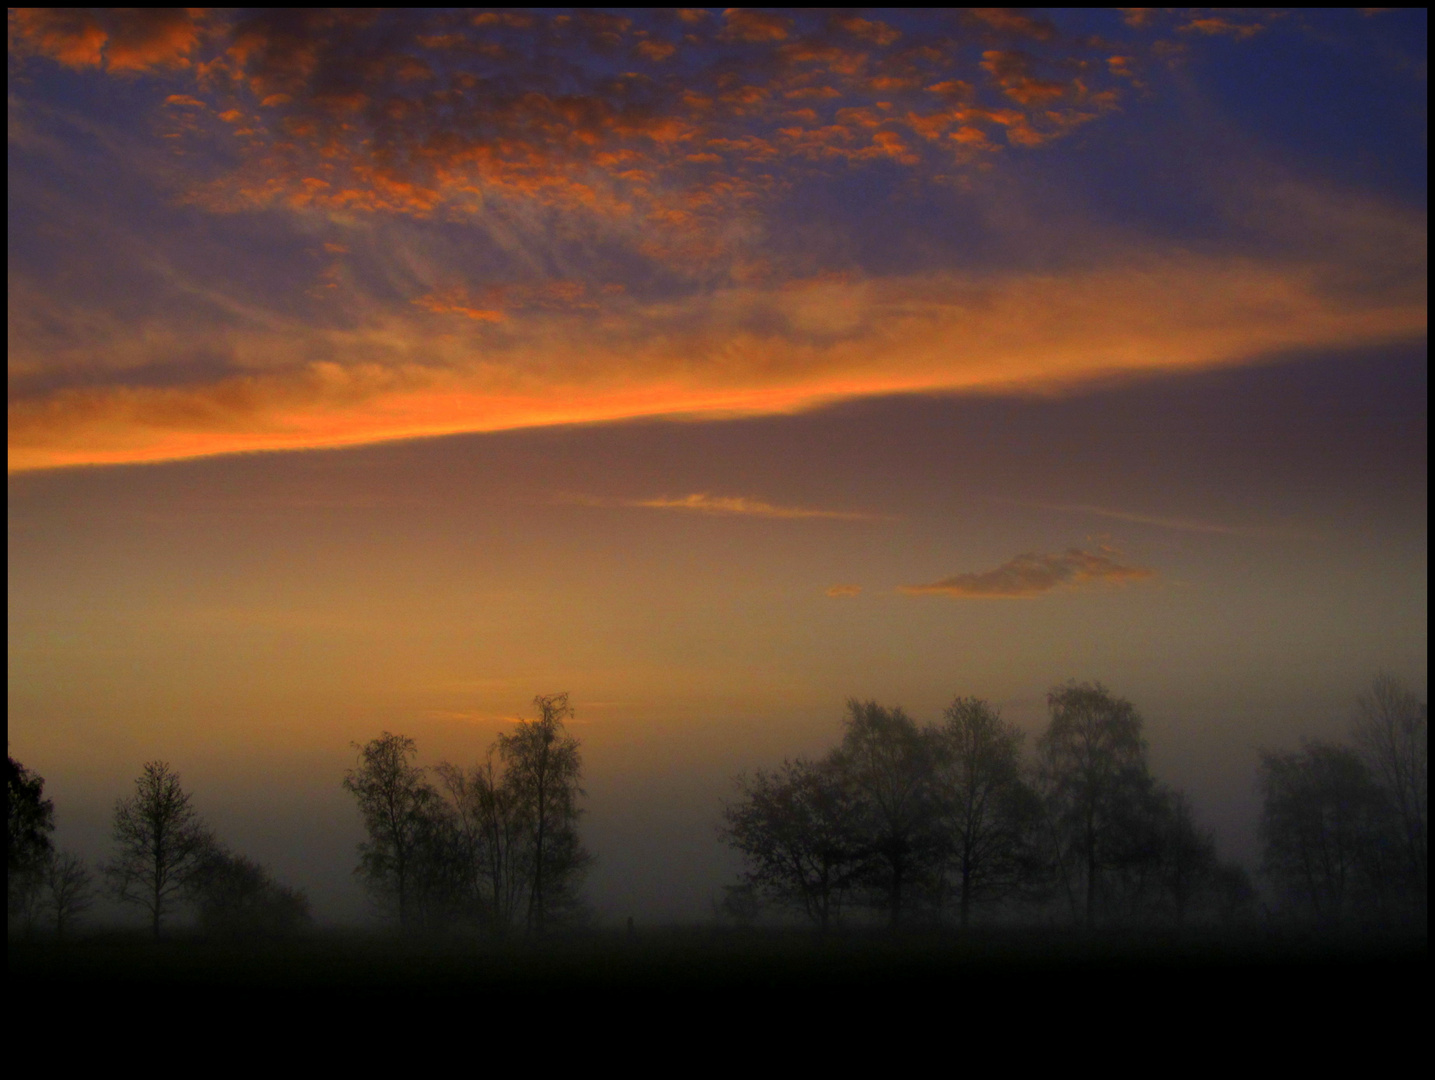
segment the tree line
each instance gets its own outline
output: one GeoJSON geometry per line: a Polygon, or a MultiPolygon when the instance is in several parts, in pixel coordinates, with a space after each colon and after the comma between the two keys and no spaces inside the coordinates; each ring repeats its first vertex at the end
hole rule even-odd
{"type": "Polygon", "coordinates": [[[1288,916],[1330,924],[1357,922],[1426,926],[1428,915],[1428,708],[1399,680],[1384,673],[1374,679],[1370,691],[1360,697],[1349,744],[1306,740],[1298,751],[1261,751],[1259,776],[1263,797],[1261,832],[1264,849],[1263,868],[1288,916]]]}
{"type": "MultiPolygon", "coordinates": [[[[1063,920],[1082,925],[1230,920],[1253,915],[1257,892],[1243,867],[1218,857],[1212,834],[1197,823],[1190,797],[1161,783],[1150,773],[1142,718],[1134,706],[1097,683],[1070,683],[1050,691],[1048,725],[1027,756],[1023,735],[980,698],[957,697],[938,724],[921,727],[900,708],[849,700],[841,743],[822,758],[793,760],[737,779],[737,797],[725,804],[718,832],[744,858],[745,871],[723,903],[730,916],[750,921],[764,905],[798,913],[823,931],[853,906],[896,927],[910,921],[966,927],[979,909],[1063,920]]],[[[1361,703],[1354,748],[1308,742],[1299,753],[1261,751],[1263,869],[1283,916],[1423,925],[1427,908],[1426,708],[1396,680],[1382,675],[1361,703]]]]}
{"type": "MultiPolygon", "coordinates": [[[[723,806],[719,834],[744,857],[745,873],[723,904],[729,914],[746,921],[766,906],[796,913],[824,931],[853,909],[898,927],[912,923],[967,925],[987,913],[1095,925],[1230,920],[1255,915],[1256,891],[1245,869],[1218,856],[1211,833],[1199,825],[1190,799],[1151,775],[1140,712],[1098,683],[1069,683],[1049,692],[1049,724],[1028,753],[1024,735],[981,698],[957,697],[937,724],[920,726],[901,709],[851,699],[840,744],[822,758],[793,760],[737,779],[737,795],[723,806]]],[[[535,934],[584,917],[581,883],[592,860],[579,835],[582,764],[579,742],[564,729],[573,712],[566,693],[536,696],[537,717],[498,737],[480,763],[418,768],[414,740],[386,732],[362,746],[341,784],[356,800],[366,832],[355,870],[380,913],[405,930],[469,929],[494,935],[535,934]]],[[[1334,925],[1425,926],[1428,912],[1427,708],[1400,680],[1381,674],[1360,698],[1348,744],[1305,740],[1298,750],[1260,750],[1262,873],[1272,901],[1267,915],[1334,925]]],[[[288,935],[310,924],[308,898],[216,839],[167,762],[149,762],[113,809],[111,856],[94,875],[81,858],[53,844],[54,810],[41,777],[7,758],[8,925],[13,930],[45,927],[62,937],[102,894],[142,910],[156,938],[179,911],[188,910],[209,935],[288,935]]]]}
{"type": "Polygon", "coordinates": [[[501,937],[518,930],[539,935],[556,923],[572,922],[583,914],[579,888],[591,858],[579,839],[581,759],[578,740],[565,732],[564,721],[574,715],[566,693],[535,696],[538,718],[520,721],[512,734],[500,734],[483,761],[466,768],[445,762],[430,770],[414,766],[415,741],[388,732],[360,747],[358,765],[347,773],[342,786],[356,798],[367,831],[357,870],[378,910],[405,929],[438,930],[460,926],[501,937]]]}
{"type": "Polygon", "coordinates": [[[1099,685],[1071,683],[1049,694],[1051,720],[1030,761],[1023,756],[1024,735],[981,698],[957,697],[938,724],[921,727],[901,709],[850,700],[841,743],[822,759],[786,761],[777,769],[738,779],[739,798],[725,805],[720,833],[746,858],[743,888],[757,899],[800,912],[822,930],[852,904],[879,913],[895,928],[914,919],[968,926],[976,910],[999,905],[1061,903],[1079,924],[1161,918],[1180,923],[1198,911],[1233,909],[1248,901],[1252,891],[1241,868],[1217,859],[1211,834],[1197,827],[1187,797],[1160,784],[1149,772],[1141,718],[1132,705],[1099,685]]]}
{"type": "Polygon", "coordinates": [[[277,883],[263,866],[225,847],[201,818],[175,772],[163,761],[146,762],[130,796],[117,799],[112,816],[113,854],[100,868],[100,881],[77,855],[54,848],[54,803],[43,796],[43,779],[8,757],[7,776],[7,920],[10,927],[31,930],[45,924],[60,938],[103,894],[144,911],[155,939],[160,937],[166,920],[182,907],[192,908],[200,929],[211,936],[289,935],[310,923],[309,903],[303,892],[277,883]]]}

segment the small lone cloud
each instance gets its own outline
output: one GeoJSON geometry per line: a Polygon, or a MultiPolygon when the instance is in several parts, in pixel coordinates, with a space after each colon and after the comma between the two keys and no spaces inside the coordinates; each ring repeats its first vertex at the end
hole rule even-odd
{"type": "Polygon", "coordinates": [[[837,584],[830,587],[825,590],[825,595],[829,597],[840,598],[848,598],[858,596],[862,591],[862,586],[857,584],[837,584]]]}
{"type": "Polygon", "coordinates": [[[622,499],[587,496],[568,496],[563,500],[591,506],[616,506],[688,511],[714,515],[747,516],[787,519],[879,520],[882,516],[861,512],[828,510],[804,507],[776,505],[759,499],[695,493],[676,498],[622,499]]]}
{"type": "Polygon", "coordinates": [[[1108,547],[1101,547],[1096,552],[1070,548],[1059,554],[1024,553],[995,569],[981,573],[960,574],[928,584],[899,587],[899,591],[908,594],[941,594],[956,597],[1031,597],[1062,587],[1076,587],[1095,582],[1119,583],[1153,577],[1155,572],[1147,568],[1125,565],[1119,562],[1120,552],[1108,547]]]}

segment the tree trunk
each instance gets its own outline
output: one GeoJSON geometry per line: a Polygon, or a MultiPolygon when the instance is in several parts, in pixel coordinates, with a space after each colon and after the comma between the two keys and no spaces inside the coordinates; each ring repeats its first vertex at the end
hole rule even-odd
{"type": "Polygon", "coordinates": [[[900,858],[894,862],[892,869],[893,876],[890,900],[891,911],[890,916],[890,926],[892,930],[898,929],[900,924],[902,900],[903,868],[900,858]]]}
{"type": "Polygon", "coordinates": [[[967,931],[969,920],[970,896],[970,858],[964,855],[962,868],[960,906],[960,928],[963,932],[967,931]]]}
{"type": "Polygon", "coordinates": [[[1087,867],[1086,925],[1088,929],[1094,926],[1095,916],[1097,884],[1097,865],[1094,822],[1088,813],[1086,833],[1087,867]]]}

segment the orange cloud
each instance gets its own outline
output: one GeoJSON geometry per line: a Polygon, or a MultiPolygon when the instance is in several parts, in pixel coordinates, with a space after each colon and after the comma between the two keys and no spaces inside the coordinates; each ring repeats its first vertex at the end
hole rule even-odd
{"type": "Polygon", "coordinates": [[[1146,568],[1124,565],[1116,561],[1120,553],[1108,548],[1092,552],[1071,548],[1060,554],[1024,553],[991,571],[955,575],[930,584],[900,587],[898,591],[912,595],[938,594],[959,598],[1008,598],[1036,596],[1059,588],[1073,588],[1094,583],[1120,583],[1154,577],[1154,571],[1146,568]]]}
{"type": "Polygon", "coordinates": [[[451,295],[428,294],[414,299],[412,303],[436,314],[458,314],[477,321],[500,322],[504,320],[504,313],[498,310],[472,307],[451,295]]]}
{"type": "Polygon", "coordinates": [[[1015,51],[989,50],[984,53],[981,65],[1001,87],[1005,95],[1023,106],[1042,105],[1065,96],[1071,88],[1070,84],[1053,80],[1036,78],[1031,73],[1031,60],[1023,54],[1015,51]]]}
{"type": "Polygon", "coordinates": [[[1030,38],[1041,41],[1047,41],[1056,37],[1055,27],[1048,21],[1036,19],[1009,8],[975,8],[967,10],[966,15],[969,19],[990,29],[1030,38]]]}
{"type": "Polygon", "coordinates": [[[643,58],[655,63],[660,63],[670,58],[677,50],[677,46],[668,42],[650,39],[642,41],[635,46],[634,51],[643,58]]]}
{"type": "Polygon", "coordinates": [[[901,31],[885,23],[854,16],[837,19],[837,25],[854,36],[882,47],[891,45],[901,38],[901,31]]]}
{"type": "MultiPolygon", "coordinates": [[[[487,320],[433,318],[432,308],[371,314],[364,326],[333,330],[274,319],[264,328],[207,337],[204,331],[129,329],[54,305],[38,292],[12,314],[11,371],[142,367],[171,352],[178,358],[223,348],[240,374],[180,386],[94,386],[12,398],[9,408],[10,470],[164,459],[251,450],[348,445],[390,439],[662,415],[723,416],[789,412],[851,397],[917,391],[1052,391],[1095,378],[1243,362],[1293,349],[1353,347],[1407,339],[1426,332],[1424,289],[1378,293],[1333,290],[1323,267],[1184,256],[1089,271],[982,279],[944,274],[877,280],[832,280],[737,287],[672,302],[643,304],[613,291],[591,299],[538,291],[509,309],[502,340],[494,339],[487,320]],[[69,325],[94,335],[61,342],[46,336],[49,325],[69,325]]],[[[448,301],[488,311],[494,304],[448,301]]]]}
{"type": "Polygon", "coordinates": [[[750,43],[763,43],[787,40],[792,27],[792,20],[782,16],[753,9],[741,9],[731,8],[724,11],[725,26],[720,36],[725,39],[750,43]]]}
{"type": "Polygon", "coordinates": [[[862,591],[862,586],[857,584],[838,584],[831,586],[825,590],[825,595],[834,598],[850,598],[859,595],[862,591]]]}
{"type": "Polygon", "coordinates": [[[1230,18],[1218,16],[1210,16],[1201,18],[1194,18],[1177,28],[1184,32],[1192,32],[1210,36],[1231,36],[1241,41],[1254,36],[1264,29],[1263,25],[1257,22],[1239,22],[1230,18]]]}
{"type": "Polygon", "coordinates": [[[115,9],[11,8],[9,18],[12,47],[46,56],[69,67],[101,67],[110,72],[136,73],[156,68],[186,68],[200,41],[204,13],[196,10],[147,8],[115,9]]]}

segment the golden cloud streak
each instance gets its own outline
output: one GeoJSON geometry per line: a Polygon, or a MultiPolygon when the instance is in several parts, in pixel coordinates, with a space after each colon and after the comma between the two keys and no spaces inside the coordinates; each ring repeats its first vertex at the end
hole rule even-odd
{"type": "Polygon", "coordinates": [[[705,493],[696,493],[677,498],[659,498],[628,500],[609,500],[606,504],[643,508],[681,510],[713,515],[727,515],[787,519],[875,520],[879,516],[861,512],[837,511],[791,506],[780,506],[762,500],[742,497],[715,496],[705,493]]]}
{"type": "MultiPolygon", "coordinates": [[[[616,298],[599,315],[540,312],[510,320],[511,345],[495,345],[480,322],[419,311],[375,311],[365,330],[337,332],[289,324],[222,338],[244,375],[187,386],[92,386],[12,401],[9,407],[9,467],[11,472],[67,466],[150,462],[236,452],[337,447],[406,438],[669,415],[711,417],[792,412],[845,398],[906,392],[1053,391],[1116,374],[1187,370],[1243,362],[1291,350],[1376,345],[1425,333],[1425,297],[1349,295],[1331,288],[1318,267],[1262,265],[1248,260],[1183,258],[1080,273],[983,280],[946,274],[851,283],[813,280],[770,289],[731,289],[683,302],[646,306],[616,298]]],[[[12,371],[45,366],[40,346],[12,339],[12,371]]],[[[214,342],[193,331],[194,352],[214,342]]]]}

